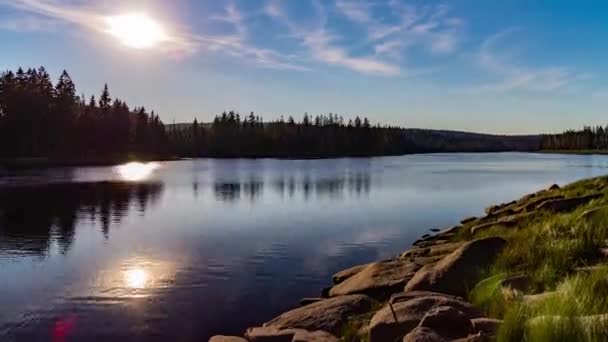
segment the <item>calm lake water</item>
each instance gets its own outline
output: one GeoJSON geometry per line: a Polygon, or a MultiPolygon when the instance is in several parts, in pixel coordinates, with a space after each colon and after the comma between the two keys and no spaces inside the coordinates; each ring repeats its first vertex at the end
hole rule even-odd
{"type": "Polygon", "coordinates": [[[507,201],[555,183],[561,184],[607,173],[608,156],[586,156],[503,153],[499,154],[438,154],[362,159],[312,160],[191,160],[140,165],[35,170],[13,174],[4,172],[0,178],[0,340],[80,341],[85,340],[135,340],[205,341],[213,334],[241,334],[246,327],[257,325],[296,305],[301,297],[318,296],[322,288],[329,285],[332,273],[357,264],[398,255],[429,229],[450,227],[466,216],[478,215],[490,204],[507,201]]]}

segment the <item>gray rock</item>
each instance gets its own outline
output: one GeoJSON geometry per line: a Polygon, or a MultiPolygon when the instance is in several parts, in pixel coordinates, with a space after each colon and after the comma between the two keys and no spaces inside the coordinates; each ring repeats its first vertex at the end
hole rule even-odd
{"type": "Polygon", "coordinates": [[[467,287],[476,283],[479,270],[484,268],[490,265],[495,257],[503,248],[505,244],[505,240],[499,237],[489,237],[472,241],[466,243],[434,265],[426,266],[419,270],[407,284],[405,288],[405,292],[412,291],[429,291],[445,293],[463,297],[466,296],[467,287]]]}
{"type": "Polygon", "coordinates": [[[403,292],[397,293],[392,295],[389,301],[392,304],[396,304],[396,303],[408,301],[416,298],[427,297],[431,297],[436,296],[461,301],[466,301],[461,297],[455,296],[442,293],[427,291],[411,291],[409,292],[403,292]]]}
{"type": "Polygon", "coordinates": [[[353,276],[348,278],[331,289],[329,293],[331,297],[353,294],[365,294],[374,298],[385,298],[389,296],[393,293],[401,291],[404,285],[413,277],[414,273],[422,267],[420,264],[402,259],[398,259],[372,263],[353,276]]]}
{"type": "Polygon", "coordinates": [[[369,297],[362,295],[347,295],[338,297],[327,299],[288,311],[268,322],[263,326],[279,329],[283,329],[298,328],[312,331],[323,330],[337,335],[347,321],[349,316],[361,314],[369,311],[373,302],[369,297]]]}
{"type": "MultiPolygon", "coordinates": [[[[245,335],[250,342],[339,342],[340,340],[336,337],[328,332],[319,330],[315,331],[310,331],[303,329],[279,329],[271,327],[255,327],[248,329],[245,335]]],[[[228,342],[243,342],[241,341],[225,341],[228,342]]]]}
{"type": "Polygon", "coordinates": [[[324,299],[325,298],[315,297],[313,298],[302,298],[300,301],[300,305],[303,306],[304,306],[318,302],[324,299]]]}
{"type": "Polygon", "coordinates": [[[592,194],[592,195],[570,198],[560,199],[556,199],[543,202],[537,206],[538,211],[539,210],[551,211],[556,212],[567,212],[575,209],[576,208],[602,196],[602,194],[592,194]]]}
{"type": "Polygon", "coordinates": [[[436,307],[449,306],[457,309],[461,311],[470,318],[482,317],[482,312],[469,303],[463,301],[441,296],[434,296],[421,297],[402,302],[398,302],[394,304],[385,306],[374,314],[371,320],[369,334],[370,342],[393,341],[404,336],[417,327],[427,312],[436,307]]]}
{"type": "Polygon", "coordinates": [[[281,329],[273,327],[254,327],[252,328],[248,328],[245,334],[246,339],[251,342],[291,342],[295,334],[295,329],[281,329]]]}
{"type": "Polygon", "coordinates": [[[530,284],[530,279],[528,276],[524,275],[519,275],[521,276],[516,276],[510,277],[501,281],[500,285],[504,288],[510,288],[510,289],[522,292],[526,291],[529,288],[530,284]]]}
{"type": "Polygon", "coordinates": [[[471,321],[467,315],[461,311],[453,307],[447,306],[442,306],[440,307],[435,307],[427,312],[419,324],[420,327],[426,327],[431,329],[438,333],[440,336],[451,339],[467,337],[472,328],[471,321]]]}
{"type": "Polygon", "coordinates": [[[476,334],[480,332],[486,335],[490,336],[494,336],[502,323],[502,320],[483,317],[485,318],[475,318],[471,320],[472,326],[472,333],[476,334]]]}
{"type": "Polygon", "coordinates": [[[473,216],[471,217],[469,217],[464,219],[459,222],[462,224],[467,224],[474,221],[478,219],[477,217],[473,216]]]}
{"type": "Polygon", "coordinates": [[[245,338],[236,336],[231,336],[218,335],[211,337],[208,342],[248,342],[245,338]]]}
{"type": "Polygon", "coordinates": [[[403,338],[403,342],[447,342],[447,340],[441,336],[431,329],[424,327],[418,327],[414,329],[403,338]]]}

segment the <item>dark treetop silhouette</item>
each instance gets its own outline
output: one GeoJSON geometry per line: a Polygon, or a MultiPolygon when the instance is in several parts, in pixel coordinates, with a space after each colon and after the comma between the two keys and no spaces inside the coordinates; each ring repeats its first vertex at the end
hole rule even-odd
{"type": "Polygon", "coordinates": [[[131,109],[126,103],[118,99],[112,100],[106,84],[98,100],[93,96],[86,103],[85,96],[76,96],[76,88],[67,72],[63,72],[54,87],[47,71],[41,68],[4,72],[0,77],[0,159],[9,160],[24,158],[40,158],[70,163],[116,162],[130,158],[197,157],[250,157],[311,158],[353,156],[393,155],[422,152],[532,151],[539,148],[540,136],[504,136],[435,130],[407,129],[389,126],[371,125],[368,119],[357,117],[347,120],[336,114],[311,116],[306,113],[299,124],[292,116],[267,123],[253,113],[243,118],[233,111],[216,116],[212,123],[202,125],[195,119],[192,124],[165,125],[154,112],[148,113],[143,107],[131,109]]]}

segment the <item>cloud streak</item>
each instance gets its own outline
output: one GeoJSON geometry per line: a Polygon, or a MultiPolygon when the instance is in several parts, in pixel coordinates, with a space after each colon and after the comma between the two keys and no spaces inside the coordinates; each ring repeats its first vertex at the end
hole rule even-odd
{"type": "MultiPolygon", "coordinates": [[[[194,55],[199,52],[208,52],[231,56],[256,64],[264,68],[287,70],[307,70],[307,68],[293,62],[291,57],[285,56],[278,52],[269,49],[254,47],[246,42],[246,27],[242,17],[236,6],[231,4],[226,9],[226,15],[222,19],[235,27],[236,33],[232,35],[212,35],[184,32],[174,29],[170,30],[168,38],[161,47],[162,51],[173,57],[180,59],[194,55]]],[[[52,26],[43,23],[56,23],[63,22],[79,26],[100,33],[106,33],[106,21],[107,15],[94,8],[83,5],[68,4],[64,1],[54,0],[0,0],[0,5],[8,6],[20,11],[34,15],[28,25],[23,26],[23,22],[5,21],[0,24],[0,28],[15,30],[23,29],[38,30],[48,30],[52,26]]]]}
{"type": "Polygon", "coordinates": [[[581,74],[577,73],[563,66],[555,66],[536,68],[529,67],[518,64],[511,59],[503,56],[508,56],[506,52],[498,53],[501,44],[510,36],[517,32],[518,28],[510,28],[495,34],[486,39],[482,44],[476,59],[480,67],[494,76],[499,79],[492,83],[485,84],[467,89],[467,92],[473,93],[484,92],[492,92],[501,93],[515,91],[550,92],[564,88],[576,81],[590,77],[589,73],[581,74]]]}

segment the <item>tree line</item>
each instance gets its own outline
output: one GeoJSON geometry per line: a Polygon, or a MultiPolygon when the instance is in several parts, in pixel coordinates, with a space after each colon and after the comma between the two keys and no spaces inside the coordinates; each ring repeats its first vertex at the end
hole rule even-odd
{"type": "Polygon", "coordinates": [[[328,157],[385,155],[407,153],[407,148],[403,143],[403,137],[401,128],[376,125],[372,126],[367,118],[356,117],[347,121],[343,117],[334,114],[311,116],[306,113],[298,123],[291,115],[286,121],[283,116],[276,120],[267,122],[252,112],[248,116],[241,118],[240,114],[230,111],[216,116],[211,124],[201,124],[196,120],[189,126],[174,126],[167,130],[175,154],[190,157],[277,157],[281,158],[298,157],[307,158],[328,157]]]}
{"type": "Polygon", "coordinates": [[[244,157],[308,158],[393,155],[426,152],[485,152],[518,150],[527,151],[538,149],[540,136],[503,136],[447,131],[410,129],[378,124],[372,125],[367,118],[358,116],[348,119],[336,114],[310,115],[306,113],[297,121],[291,116],[268,121],[253,113],[243,116],[233,111],[221,113],[208,123],[200,123],[195,119],[192,123],[165,125],[154,112],[148,113],[144,107],[131,108],[121,99],[112,99],[107,84],[98,97],[92,96],[87,100],[85,95],[76,96],[76,86],[65,70],[54,85],[44,67],[36,69],[6,71],[0,75],[0,161],[24,158],[48,158],[70,163],[113,162],[128,158],[191,157],[244,157]]]}
{"type": "Polygon", "coordinates": [[[581,130],[569,130],[559,134],[547,134],[542,136],[541,145],[541,150],[604,150],[608,149],[608,127],[596,126],[597,127],[586,126],[581,130]]]}
{"type": "Polygon", "coordinates": [[[132,153],[140,155],[158,155],[166,152],[168,142],[164,126],[158,115],[153,112],[149,113],[143,107],[131,109],[125,102],[118,99],[112,99],[107,85],[105,85],[98,99],[92,95],[87,102],[84,95],[76,96],[76,87],[67,71],[63,72],[54,86],[44,66],[37,69],[30,68],[26,72],[20,67],[16,72],[6,71],[0,75],[0,157],[6,158],[37,157],[46,157],[78,159],[87,159],[110,156],[120,158],[132,153]]]}

